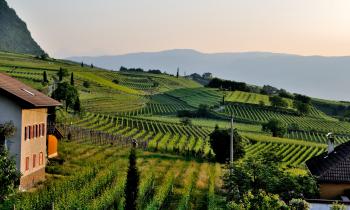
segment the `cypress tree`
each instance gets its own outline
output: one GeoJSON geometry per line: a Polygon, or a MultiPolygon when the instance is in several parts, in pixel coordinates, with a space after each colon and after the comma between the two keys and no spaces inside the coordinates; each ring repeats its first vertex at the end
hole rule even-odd
{"type": "Polygon", "coordinates": [[[74,85],[74,76],[72,71],[71,76],[70,83],[73,87],[74,85]]]}
{"type": "Polygon", "coordinates": [[[63,79],[63,69],[60,67],[58,74],[59,78],[59,81],[62,81],[63,79]]]}
{"type": "Polygon", "coordinates": [[[127,181],[125,189],[126,203],[126,208],[124,209],[132,210],[136,210],[137,203],[136,203],[138,191],[139,177],[139,173],[137,169],[136,162],[136,152],[135,147],[134,145],[130,152],[129,159],[129,166],[127,176],[127,181]]]}
{"type": "Polygon", "coordinates": [[[48,83],[47,74],[45,70],[43,73],[43,83],[48,83]]]}
{"type": "Polygon", "coordinates": [[[82,61],[81,63],[81,67],[84,67],[84,63],[82,61]]]}
{"type": "Polygon", "coordinates": [[[80,112],[81,110],[81,104],[79,98],[77,98],[74,104],[73,108],[75,112],[80,112]]]}
{"type": "Polygon", "coordinates": [[[179,78],[179,68],[177,68],[177,72],[176,77],[179,78]]]}

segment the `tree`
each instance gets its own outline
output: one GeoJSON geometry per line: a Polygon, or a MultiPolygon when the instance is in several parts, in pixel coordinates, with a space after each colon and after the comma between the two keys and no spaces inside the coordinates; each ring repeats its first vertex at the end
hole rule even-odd
{"type": "MultiPolygon", "coordinates": [[[[212,148],[215,154],[215,158],[217,162],[224,163],[229,159],[230,151],[230,135],[228,130],[219,129],[217,126],[214,131],[208,136],[210,136],[210,140],[209,141],[212,148]]],[[[233,141],[234,156],[234,160],[236,160],[244,156],[244,154],[245,154],[241,136],[238,134],[237,130],[234,130],[233,141]]]]}
{"type": "Polygon", "coordinates": [[[74,105],[79,98],[79,95],[77,89],[73,86],[67,83],[68,82],[62,82],[64,83],[59,83],[56,89],[52,94],[52,97],[57,100],[61,100],[60,101],[64,100],[66,104],[66,112],[68,109],[68,107],[74,109],[74,105]]]}
{"type": "Polygon", "coordinates": [[[254,194],[251,192],[244,194],[243,199],[239,202],[238,203],[233,201],[229,202],[228,207],[229,209],[236,210],[275,210],[288,209],[288,208],[284,201],[280,199],[278,195],[274,194],[266,193],[265,191],[261,190],[259,192],[254,194]]]}
{"type": "Polygon", "coordinates": [[[82,61],[81,63],[81,67],[84,67],[84,63],[82,61]]]}
{"type": "Polygon", "coordinates": [[[47,77],[47,73],[45,70],[43,73],[43,78],[42,82],[45,84],[47,84],[49,82],[47,77]]]}
{"type": "Polygon", "coordinates": [[[297,101],[299,101],[306,104],[310,104],[311,102],[311,98],[307,96],[299,94],[295,94],[294,99],[297,101]]]}
{"type": "Polygon", "coordinates": [[[62,81],[64,77],[68,76],[68,73],[67,69],[64,69],[60,67],[59,72],[58,70],[57,74],[59,78],[59,81],[62,81]]]}
{"type": "Polygon", "coordinates": [[[238,82],[227,80],[223,80],[218,78],[214,78],[206,85],[207,87],[216,88],[225,89],[233,91],[237,90],[242,91],[249,92],[250,90],[246,83],[242,82],[238,82]]]}
{"type": "Polygon", "coordinates": [[[73,110],[78,113],[81,112],[81,104],[79,99],[78,97],[74,103],[73,110]]]}
{"type": "Polygon", "coordinates": [[[197,117],[208,117],[210,113],[210,110],[208,105],[204,104],[200,104],[198,109],[197,110],[197,117]]]}
{"type": "Polygon", "coordinates": [[[133,147],[130,152],[129,159],[129,168],[128,168],[126,185],[125,189],[126,203],[125,209],[136,210],[136,203],[138,191],[139,177],[139,173],[136,164],[136,151],[134,147],[133,147]]]}
{"type": "Polygon", "coordinates": [[[278,96],[270,96],[269,99],[271,103],[272,106],[275,107],[279,107],[284,108],[288,107],[288,104],[282,97],[278,96]]]}
{"type": "Polygon", "coordinates": [[[278,95],[281,97],[285,98],[294,99],[294,95],[293,95],[285,90],[286,89],[280,89],[278,95]]]}
{"type": "Polygon", "coordinates": [[[1,147],[3,147],[5,143],[5,139],[9,137],[13,136],[16,131],[16,129],[12,121],[8,121],[10,122],[6,122],[2,124],[0,124],[0,150],[4,148],[1,147]]]}
{"type": "Polygon", "coordinates": [[[90,68],[94,68],[94,65],[92,64],[91,63],[90,68]]]}
{"type": "Polygon", "coordinates": [[[4,148],[5,138],[8,138],[14,135],[16,129],[12,122],[10,121],[11,122],[6,122],[0,125],[0,179],[0,202],[4,200],[8,195],[14,192],[18,185],[21,174],[20,173],[16,168],[16,163],[14,159],[10,157],[8,151],[4,148]]]}
{"type": "Polygon", "coordinates": [[[1,182],[0,189],[0,203],[9,195],[15,192],[16,188],[18,187],[20,178],[21,176],[20,172],[16,169],[16,163],[14,159],[10,157],[8,151],[5,149],[1,150],[0,151],[0,184],[1,182]]]}
{"type": "Polygon", "coordinates": [[[177,72],[176,77],[179,78],[179,68],[177,68],[177,72]]]}
{"type": "Polygon", "coordinates": [[[293,104],[294,108],[296,108],[299,114],[302,115],[306,115],[310,113],[311,109],[310,105],[306,103],[300,102],[302,101],[294,100],[293,104]]]}
{"type": "Polygon", "coordinates": [[[89,88],[90,86],[90,82],[89,81],[85,81],[84,80],[83,85],[85,88],[89,88]]]}
{"type": "Polygon", "coordinates": [[[70,85],[74,86],[74,77],[73,72],[71,72],[70,85]]]}
{"type": "Polygon", "coordinates": [[[263,152],[256,155],[252,156],[245,160],[226,165],[226,171],[223,177],[223,186],[226,192],[227,201],[240,201],[244,200],[244,195],[249,192],[255,195],[258,194],[262,190],[268,193],[277,194],[284,200],[289,201],[295,198],[316,198],[318,192],[316,180],[310,175],[303,176],[297,175],[299,176],[294,175],[289,172],[282,171],[280,165],[280,157],[276,155],[276,151],[266,151],[268,152],[263,152]]]}
{"type": "Polygon", "coordinates": [[[120,71],[127,71],[129,69],[125,68],[127,67],[121,66],[119,70],[120,71]]]}
{"type": "Polygon", "coordinates": [[[264,124],[263,123],[262,130],[268,132],[272,132],[273,137],[283,137],[286,132],[287,131],[286,126],[283,122],[277,119],[271,119],[270,121],[264,124]]]}

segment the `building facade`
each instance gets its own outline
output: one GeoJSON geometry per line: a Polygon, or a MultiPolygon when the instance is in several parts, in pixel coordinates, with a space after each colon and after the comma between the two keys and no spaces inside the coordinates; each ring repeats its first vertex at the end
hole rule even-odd
{"type": "Polygon", "coordinates": [[[60,105],[60,103],[56,101],[12,78],[4,74],[0,74],[0,124],[7,122],[12,121],[16,129],[15,135],[5,140],[5,146],[9,151],[10,155],[13,156],[16,161],[16,166],[22,175],[20,181],[20,189],[29,189],[38,182],[45,180],[45,168],[47,161],[47,140],[48,108],[60,105]]]}

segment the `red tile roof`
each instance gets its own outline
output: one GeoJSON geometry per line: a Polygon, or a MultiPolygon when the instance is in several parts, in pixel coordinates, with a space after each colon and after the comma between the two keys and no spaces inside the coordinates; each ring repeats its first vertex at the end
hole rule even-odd
{"type": "Polygon", "coordinates": [[[9,76],[2,73],[0,73],[0,94],[2,94],[13,99],[14,101],[19,103],[21,106],[28,107],[34,107],[32,108],[39,107],[48,107],[57,106],[61,105],[61,103],[32,88],[13,78],[9,76]]]}

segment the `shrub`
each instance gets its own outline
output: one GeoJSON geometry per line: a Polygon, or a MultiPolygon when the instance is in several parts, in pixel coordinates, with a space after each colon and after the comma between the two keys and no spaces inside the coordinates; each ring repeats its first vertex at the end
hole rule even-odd
{"type": "Polygon", "coordinates": [[[90,82],[89,81],[85,81],[84,80],[83,85],[85,88],[89,88],[90,86],[90,82]]]}
{"type": "Polygon", "coordinates": [[[280,107],[284,108],[288,107],[288,104],[282,97],[278,96],[273,96],[269,97],[269,99],[271,103],[272,106],[276,107],[280,107]]]}
{"type": "Polygon", "coordinates": [[[289,202],[289,206],[291,210],[309,210],[310,208],[310,204],[304,200],[302,199],[293,199],[289,202]]]}
{"type": "MultiPolygon", "coordinates": [[[[214,131],[209,135],[210,137],[210,144],[215,154],[215,160],[221,163],[225,163],[229,158],[230,152],[230,135],[228,130],[222,130],[217,127],[216,127],[214,131]]],[[[237,130],[234,130],[233,143],[234,155],[234,159],[236,160],[244,156],[244,154],[245,154],[241,136],[238,134],[237,130]]]]}
{"type": "Polygon", "coordinates": [[[283,137],[286,132],[287,131],[286,126],[283,122],[277,119],[271,119],[270,121],[264,124],[263,123],[262,129],[263,131],[272,132],[273,137],[283,137]]]}
{"type": "Polygon", "coordinates": [[[333,202],[330,208],[330,210],[346,210],[346,206],[337,202],[334,203],[333,202]]]}

